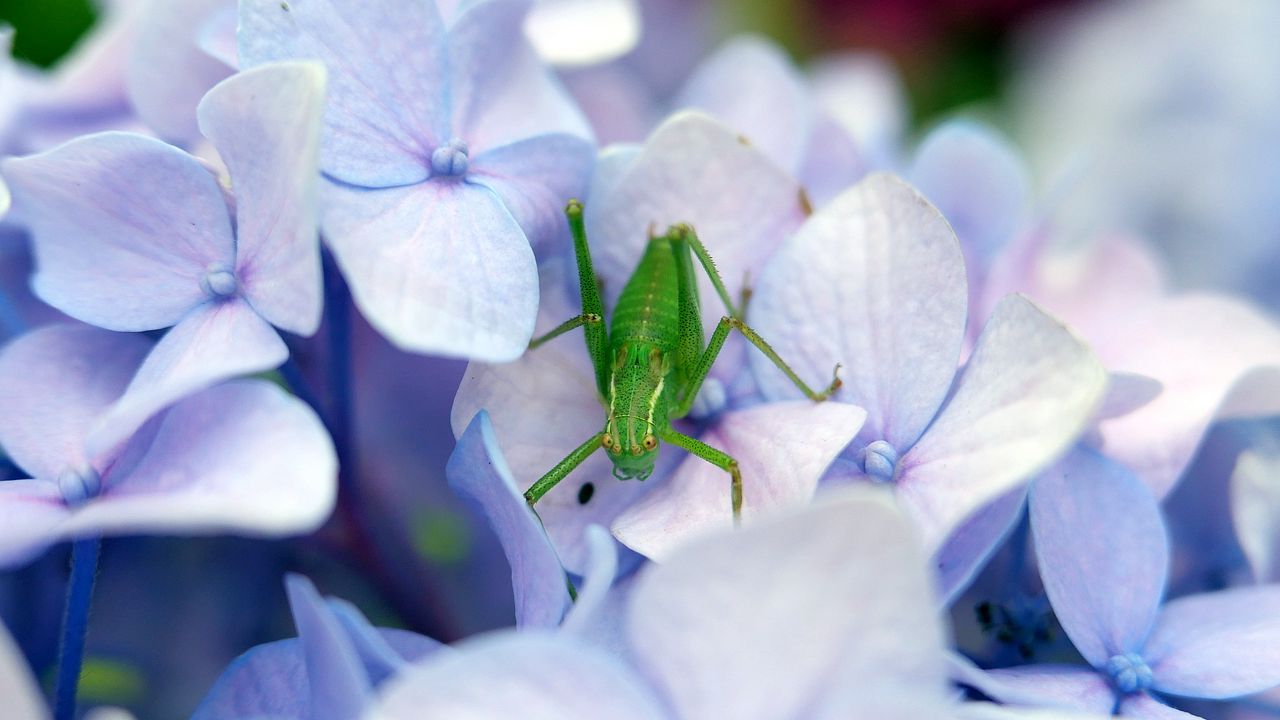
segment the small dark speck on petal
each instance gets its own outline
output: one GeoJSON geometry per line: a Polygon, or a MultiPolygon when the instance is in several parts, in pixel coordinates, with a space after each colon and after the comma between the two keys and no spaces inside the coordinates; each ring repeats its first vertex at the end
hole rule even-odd
{"type": "Polygon", "coordinates": [[[578,492],[577,498],[580,505],[585,505],[590,501],[594,494],[594,484],[588,481],[581,486],[578,492]]]}

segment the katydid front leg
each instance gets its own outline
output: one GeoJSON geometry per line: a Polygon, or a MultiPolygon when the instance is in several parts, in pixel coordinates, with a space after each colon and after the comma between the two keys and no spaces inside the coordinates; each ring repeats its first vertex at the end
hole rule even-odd
{"type": "Polygon", "coordinates": [[[602,443],[605,433],[601,431],[575,449],[540,478],[524,493],[524,497],[530,509],[536,513],[534,506],[540,499],[598,449],[602,447],[602,443]]]}
{"type": "Polygon", "coordinates": [[[681,433],[669,425],[659,430],[660,439],[682,448],[709,463],[729,473],[731,482],[731,500],[734,525],[740,524],[743,499],[742,480],[737,461],[728,454],[697,439],[681,433]]]}

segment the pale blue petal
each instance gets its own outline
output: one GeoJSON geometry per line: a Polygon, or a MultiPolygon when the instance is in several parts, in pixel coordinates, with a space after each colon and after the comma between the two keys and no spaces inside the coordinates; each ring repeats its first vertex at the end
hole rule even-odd
{"type": "Polygon", "coordinates": [[[324,121],[320,165],[325,173],[344,182],[372,187],[386,187],[418,182],[428,176],[433,147],[449,140],[449,111],[446,97],[448,60],[444,24],[432,0],[241,0],[238,37],[240,65],[246,69],[274,60],[311,59],[322,61],[329,73],[329,94],[324,121]]]}
{"type": "Polygon", "coordinates": [[[394,344],[405,350],[498,362],[511,361],[523,353],[532,334],[538,301],[537,273],[532,248],[516,221],[490,189],[446,178],[409,187],[383,190],[361,190],[328,184],[323,192],[324,233],[350,286],[355,301],[371,324],[394,344]]]}
{"type": "Polygon", "coordinates": [[[946,406],[914,447],[901,458],[896,486],[899,500],[907,504],[920,523],[929,549],[935,549],[970,513],[1028,480],[1063,454],[1084,431],[1106,388],[1107,375],[1090,349],[1059,322],[1020,296],[1009,296],[996,307],[946,406]]]}
{"type": "Polygon", "coordinates": [[[1142,718],[1148,720],[1204,720],[1200,717],[1177,709],[1163,703],[1149,695],[1142,694],[1125,699],[1121,704],[1119,716],[1129,718],[1142,718]]]}
{"type": "Polygon", "coordinates": [[[211,266],[230,267],[234,264],[234,240],[227,206],[215,178],[196,159],[171,146],[143,136],[123,133],[105,133],[81,138],[43,154],[4,161],[3,170],[33,234],[38,271],[32,282],[40,298],[73,317],[110,329],[136,331],[162,328],[173,324],[206,297],[200,281],[211,266]]]}
{"type": "Polygon", "coordinates": [[[571,135],[558,134],[539,136],[503,146],[475,156],[471,160],[472,173],[469,180],[492,189],[501,199],[533,244],[538,245],[558,240],[567,245],[570,232],[563,212],[569,199],[584,197],[588,178],[595,160],[595,149],[589,142],[571,135]]]}
{"type": "Polygon", "coordinates": [[[1061,625],[1083,657],[1096,667],[1102,667],[1113,655],[1140,652],[1155,619],[1167,575],[1169,560],[1168,540],[1158,506],[1150,491],[1126,468],[1088,449],[1076,449],[1033,482],[1030,497],[1030,519],[1042,582],[1061,625]]]}
{"type": "Polygon", "coordinates": [[[219,677],[193,714],[191,720],[241,720],[245,718],[308,718],[308,679],[300,639],[292,638],[257,646],[236,658],[219,677]]]}
{"type": "Polygon", "coordinates": [[[126,81],[129,96],[137,113],[160,137],[175,141],[194,141],[199,137],[195,110],[205,92],[234,71],[234,64],[211,55],[198,45],[198,32],[225,9],[234,7],[232,0],[184,0],[179,2],[152,2],[145,12],[139,13],[137,34],[128,62],[126,81]]]}
{"type": "Polygon", "coordinates": [[[950,605],[972,582],[1020,519],[1027,492],[1025,487],[1017,487],[971,515],[947,539],[946,543],[935,554],[933,559],[938,572],[939,592],[945,605],[950,605]]]}
{"type": "Polygon", "coordinates": [[[288,358],[288,349],[274,329],[241,299],[206,302],[190,312],[155,345],[121,397],[94,425],[85,444],[91,457],[104,453],[130,437],[134,431],[165,406],[220,381],[276,368],[288,358]]]}
{"type": "MultiPolygon", "coordinates": [[[[886,440],[901,454],[911,447],[937,412],[955,374],[964,335],[966,299],[964,266],[958,242],[940,214],[904,182],[887,174],[873,174],[814,214],[770,261],[753,295],[748,321],[803,378],[812,383],[829,376],[835,363],[841,363],[844,385],[835,398],[867,408],[868,418],[862,432],[867,441],[886,440]]],[[[773,398],[800,398],[799,391],[766,357],[752,353],[751,364],[766,396],[773,398]]]]}
{"type": "Polygon", "coordinates": [[[1280,585],[1265,585],[1230,589],[1180,598],[1166,604],[1159,615],[1144,652],[1155,679],[1154,689],[1176,695],[1207,698],[1229,698],[1258,692],[1280,685],[1280,585]]]}
{"type": "Polygon", "coordinates": [[[970,666],[957,680],[979,690],[990,698],[1007,704],[1063,708],[1109,715],[1115,703],[1114,692],[1104,676],[1088,668],[1049,664],[1036,665],[986,671],[979,670],[970,666]]]}
{"type": "Polygon", "coordinates": [[[30,561],[59,539],[59,528],[69,514],[55,481],[20,479],[0,482],[0,564],[0,568],[12,568],[30,561]]]}
{"type": "Polygon", "coordinates": [[[593,627],[602,621],[601,616],[607,608],[605,604],[618,572],[618,550],[616,542],[606,529],[598,525],[591,525],[586,532],[586,541],[589,551],[590,562],[576,597],[561,626],[561,631],[582,636],[588,636],[593,627]]]}
{"type": "Polygon", "coordinates": [[[322,309],[321,268],[317,220],[317,153],[325,88],[325,70],[320,64],[295,62],[266,65],[237,74],[212,89],[198,107],[201,131],[214,145],[228,169],[236,199],[236,275],[242,293],[262,316],[281,329],[308,336],[318,329],[322,309]]]}
{"type": "Polygon", "coordinates": [[[498,535],[506,552],[512,574],[512,584],[516,602],[516,622],[521,627],[554,627],[559,625],[570,602],[566,576],[553,548],[536,516],[530,511],[515,483],[503,457],[487,413],[481,410],[461,436],[445,470],[450,485],[466,499],[476,504],[498,535]]]}
{"type": "Polygon", "coordinates": [[[293,617],[301,641],[308,686],[307,717],[313,720],[348,720],[359,716],[372,695],[372,686],[356,651],[338,619],[332,614],[309,579],[299,575],[288,575],[286,579],[286,588],[293,617]]]}
{"type": "Polygon", "coordinates": [[[93,424],[118,400],[152,345],[141,336],[114,333],[79,324],[57,324],[31,331],[6,346],[0,354],[0,408],[0,445],[14,462],[33,476],[53,483],[68,466],[85,467],[98,459],[85,453],[85,440],[93,424]]]}

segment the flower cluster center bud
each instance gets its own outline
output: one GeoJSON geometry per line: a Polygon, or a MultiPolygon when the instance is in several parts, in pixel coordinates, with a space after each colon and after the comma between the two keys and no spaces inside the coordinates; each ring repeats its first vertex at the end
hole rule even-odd
{"type": "Polygon", "coordinates": [[[1124,694],[1130,694],[1147,690],[1153,685],[1153,675],[1149,666],[1141,656],[1135,653],[1126,653],[1112,656],[1105,665],[1105,670],[1111,679],[1114,686],[1118,691],[1124,694]]]}
{"type": "Polygon", "coordinates": [[[224,267],[214,266],[208,269],[202,280],[202,286],[206,293],[214,297],[223,298],[235,295],[238,291],[238,281],[234,272],[224,267]]]}
{"type": "Polygon", "coordinates": [[[68,467],[59,474],[57,481],[60,492],[66,505],[73,507],[77,506],[98,495],[102,487],[101,479],[97,471],[90,467],[82,468],[68,467]]]}
{"type": "Polygon", "coordinates": [[[461,177],[467,173],[469,166],[469,149],[466,142],[457,138],[453,138],[447,143],[438,147],[432,152],[430,161],[432,175],[439,176],[461,177]]]}
{"type": "Polygon", "coordinates": [[[881,482],[891,482],[894,478],[896,472],[899,455],[895,448],[886,441],[878,440],[871,443],[861,451],[860,455],[863,471],[868,475],[881,482]]]}

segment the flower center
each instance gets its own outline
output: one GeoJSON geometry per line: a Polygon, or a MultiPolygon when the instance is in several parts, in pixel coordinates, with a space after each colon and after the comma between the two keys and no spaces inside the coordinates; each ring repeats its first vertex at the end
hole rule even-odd
{"type": "Polygon", "coordinates": [[[878,440],[871,443],[861,451],[860,458],[864,472],[876,480],[883,482],[889,482],[893,480],[896,471],[899,455],[895,448],[886,441],[878,440]]]}
{"type": "Polygon", "coordinates": [[[1135,653],[1126,653],[1112,656],[1105,665],[1105,671],[1110,677],[1114,686],[1120,693],[1131,694],[1149,689],[1153,683],[1153,675],[1150,668],[1142,657],[1135,653]]]}
{"type": "Polygon", "coordinates": [[[210,267],[201,281],[205,292],[215,297],[223,298],[235,295],[238,290],[238,282],[236,276],[231,270],[221,267],[210,267]]]}
{"type": "Polygon", "coordinates": [[[438,176],[459,177],[465,175],[469,167],[468,145],[462,139],[454,138],[447,143],[438,147],[432,152],[430,161],[432,174],[438,176]]]}
{"type": "Polygon", "coordinates": [[[57,481],[60,492],[66,505],[73,507],[80,505],[100,492],[102,486],[101,479],[97,472],[91,468],[80,469],[68,467],[59,474],[57,481]]]}

